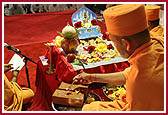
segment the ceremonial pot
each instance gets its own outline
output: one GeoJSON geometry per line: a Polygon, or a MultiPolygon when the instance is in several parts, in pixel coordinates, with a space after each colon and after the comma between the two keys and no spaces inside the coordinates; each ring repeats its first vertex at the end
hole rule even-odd
{"type": "Polygon", "coordinates": [[[70,39],[68,39],[64,38],[61,42],[61,46],[63,50],[66,54],[71,53],[75,53],[76,51],[76,49],[78,45],[79,44],[77,39],[76,38],[70,39]]]}

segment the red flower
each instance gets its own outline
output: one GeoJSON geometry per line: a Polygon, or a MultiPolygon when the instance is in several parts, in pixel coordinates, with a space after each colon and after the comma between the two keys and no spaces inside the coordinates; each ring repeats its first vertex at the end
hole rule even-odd
{"type": "Polygon", "coordinates": [[[98,25],[97,19],[96,21],[95,19],[91,21],[92,25],[98,25]]]}
{"type": "Polygon", "coordinates": [[[107,49],[111,49],[114,50],[114,46],[113,48],[112,44],[108,44],[110,45],[107,45],[107,49]]]}
{"type": "Polygon", "coordinates": [[[80,59],[85,62],[88,60],[86,59],[80,59]]]}
{"type": "Polygon", "coordinates": [[[99,56],[100,59],[105,59],[106,57],[99,56]]]}
{"type": "Polygon", "coordinates": [[[108,39],[106,40],[110,41],[109,36],[110,35],[107,35],[104,31],[102,39],[104,40],[108,39]]]}
{"type": "Polygon", "coordinates": [[[88,49],[84,47],[82,48],[86,51],[88,51],[88,49]]]}
{"type": "Polygon", "coordinates": [[[82,25],[81,21],[79,21],[74,24],[75,28],[79,28],[83,26],[82,25]]]}
{"type": "Polygon", "coordinates": [[[88,52],[91,53],[94,51],[95,47],[96,46],[89,46],[88,48],[88,52]]]}

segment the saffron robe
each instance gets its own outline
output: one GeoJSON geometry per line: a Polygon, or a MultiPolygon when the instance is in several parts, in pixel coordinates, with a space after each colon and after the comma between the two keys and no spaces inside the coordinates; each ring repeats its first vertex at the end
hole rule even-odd
{"type": "Polygon", "coordinates": [[[130,64],[130,67],[126,68],[123,72],[124,75],[126,79],[126,99],[125,101],[121,100],[116,100],[112,102],[103,102],[97,101],[99,102],[93,102],[90,104],[85,104],[82,109],[84,111],[163,111],[164,109],[164,41],[161,39],[155,38],[151,38],[151,40],[150,41],[134,51],[134,53],[130,56],[128,60],[130,64]]]}
{"type": "Polygon", "coordinates": [[[33,98],[34,94],[32,90],[28,88],[22,88],[15,82],[9,82],[8,78],[4,75],[4,110],[7,111],[21,111],[22,109],[22,107],[23,101],[27,102],[33,98]]]}
{"type": "Polygon", "coordinates": [[[150,31],[150,36],[153,37],[159,37],[157,36],[163,37],[164,40],[164,28],[160,25],[159,25],[151,30],[150,31]]]}

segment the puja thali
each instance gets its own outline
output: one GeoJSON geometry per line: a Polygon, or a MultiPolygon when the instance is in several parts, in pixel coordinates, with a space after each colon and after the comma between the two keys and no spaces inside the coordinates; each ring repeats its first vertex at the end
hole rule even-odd
{"type": "Polygon", "coordinates": [[[124,85],[114,85],[108,84],[102,87],[102,89],[103,93],[108,99],[112,101],[115,100],[120,100],[121,96],[120,98],[121,94],[126,94],[126,86],[124,85]]]}

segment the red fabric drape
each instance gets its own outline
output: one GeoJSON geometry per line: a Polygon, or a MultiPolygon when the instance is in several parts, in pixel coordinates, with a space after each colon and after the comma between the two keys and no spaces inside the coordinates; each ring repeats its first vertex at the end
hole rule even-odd
{"type": "MultiPolygon", "coordinates": [[[[46,69],[47,71],[48,66],[43,66],[41,62],[39,61],[38,63],[36,79],[36,83],[37,89],[34,99],[33,104],[32,104],[30,109],[28,110],[52,110],[51,104],[52,100],[52,95],[54,92],[58,87],[61,82],[61,81],[68,82],[72,82],[73,77],[82,71],[79,70],[75,72],[72,66],[67,60],[63,53],[56,47],[53,47],[53,53],[52,57],[53,61],[53,66],[55,66],[55,73],[51,75],[46,74],[46,69]]],[[[122,71],[129,66],[129,63],[127,62],[120,62],[122,63],[111,64],[97,67],[84,70],[82,70],[88,73],[108,73],[122,71]]],[[[93,90],[95,92],[101,96],[104,100],[108,100],[103,94],[102,90],[99,88],[93,90]]],[[[47,52],[45,56],[49,58],[49,52],[47,52]]]]}

